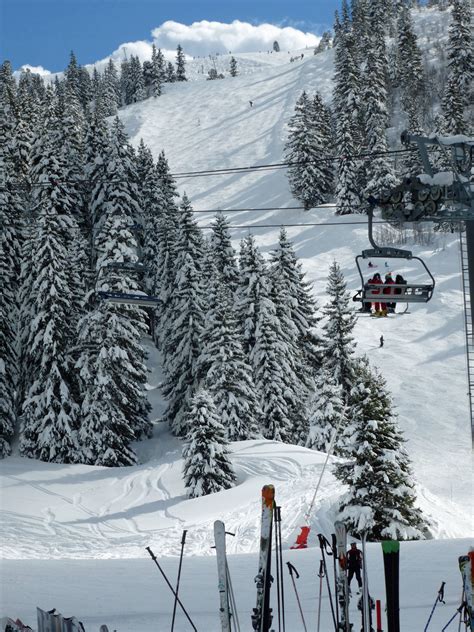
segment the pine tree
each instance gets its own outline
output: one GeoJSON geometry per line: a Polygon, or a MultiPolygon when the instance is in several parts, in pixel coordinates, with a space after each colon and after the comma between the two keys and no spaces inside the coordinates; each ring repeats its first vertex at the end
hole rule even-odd
{"type": "Polygon", "coordinates": [[[472,44],[471,13],[470,4],[467,0],[453,0],[452,7],[452,20],[449,30],[448,63],[448,75],[442,102],[442,110],[444,118],[444,127],[443,132],[449,134],[465,134],[469,132],[469,126],[464,117],[464,109],[472,103],[472,80],[474,72],[474,56],[472,44]]]}
{"type": "Polygon", "coordinates": [[[190,498],[195,498],[231,488],[235,482],[236,478],[230,460],[223,427],[210,394],[204,390],[200,390],[193,398],[186,419],[186,426],[190,429],[187,437],[187,442],[183,450],[184,465],[183,469],[185,484],[190,498]]]}
{"type": "MultiPolygon", "coordinates": [[[[36,274],[31,287],[31,294],[35,301],[35,311],[29,323],[27,343],[29,355],[35,360],[23,369],[29,372],[29,386],[23,406],[22,427],[20,451],[23,456],[61,463],[76,462],[78,458],[77,427],[78,403],[73,399],[76,388],[72,370],[72,360],[69,350],[72,340],[71,325],[73,321],[71,311],[73,300],[68,277],[71,265],[65,245],[64,237],[77,229],[77,224],[63,211],[67,204],[67,192],[58,185],[49,185],[41,189],[37,206],[38,219],[36,235],[33,240],[33,258],[36,274]]],[[[46,175],[59,178],[60,168],[55,162],[54,154],[49,154],[46,175]]]]}
{"type": "Polygon", "coordinates": [[[281,322],[290,321],[292,325],[288,325],[289,330],[293,329],[298,351],[295,351],[295,358],[297,365],[295,369],[302,382],[309,386],[312,378],[321,365],[322,354],[321,341],[314,329],[318,324],[320,319],[317,315],[317,305],[312,293],[312,284],[306,280],[301,264],[297,259],[292,242],[288,240],[286,231],[283,227],[280,231],[278,248],[271,253],[270,262],[271,296],[276,305],[281,322]]]}
{"type": "Polygon", "coordinates": [[[348,461],[338,465],[335,472],[336,476],[349,487],[349,491],[342,497],[338,519],[344,521],[349,531],[355,534],[366,533],[369,540],[393,539],[419,539],[425,537],[426,529],[421,512],[415,506],[416,498],[408,454],[403,446],[404,440],[393,413],[391,400],[387,390],[385,381],[380,374],[372,372],[366,360],[361,359],[356,369],[350,432],[346,431],[349,436],[347,451],[348,461]]]}
{"type": "Polygon", "coordinates": [[[262,409],[263,435],[268,439],[286,442],[293,442],[301,430],[301,391],[298,387],[299,382],[292,365],[292,350],[286,343],[285,336],[278,318],[276,307],[270,298],[265,282],[262,278],[258,300],[258,314],[255,332],[255,342],[250,354],[250,361],[253,368],[254,378],[257,391],[260,397],[260,404],[262,409]]]}
{"type": "MultiPolygon", "coordinates": [[[[101,212],[103,219],[96,243],[97,255],[97,283],[95,288],[99,291],[125,293],[135,293],[140,290],[138,282],[133,272],[115,270],[109,266],[117,263],[134,264],[138,260],[136,239],[131,229],[142,212],[137,202],[139,198],[133,154],[124,132],[122,123],[116,118],[111,129],[111,140],[105,175],[107,186],[101,212]]],[[[103,317],[111,321],[109,342],[119,360],[115,361],[114,374],[110,376],[111,386],[121,391],[123,395],[118,404],[122,411],[136,438],[151,435],[151,425],[148,419],[149,407],[144,389],[146,383],[147,369],[145,364],[146,354],[140,338],[146,333],[146,321],[144,313],[138,306],[107,303],[102,310],[103,317]]]]}
{"type": "Polygon", "coordinates": [[[368,153],[374,154],[366,164],[366,174],[367,182],[364,192],[364,198],[367,199],[371,196],[378,198],[381,191],[393,188],[397,183],[390,163],[387,157],[388,145],[386,135],[386,129],[388,125],[387,94],[387,61],[384,42],[384,30],[379,29],[378,36],[381,41],[376,39],[378,33],[374,29],[367,54],[365,73],[365,87],[364,96],[365,108],[364,112],[365,124],[365,141],[368,153]]]}
{"type": "Polygon", "coordinates": [[[182,47],[178,44],[177,48],[176,61],[176,81],[187,81],[185,70],[185,58],[184,53],[182,47]]]}
{"type": "Polygon", "coordinates": [[[180,435],[185,434],[184,420],[190,401],[196,390],[196,362],[200,352],[199,343],[203,325],[203,291],[200,281],[203,259],[203,246],[201,234],[193,217],[192,207],[184,194],[178,217],[178,228],[173,254],[175,258],[173,283],[171,287],[163,319],[163,336],[161,341],[165,378],[163,385],[163,393],[168,402],[164,417],[175,434],[180,435]]]}
{"type": "Polygon", "coordinates": [[[237,319],[242,333],[242,343],[245,352],[249,358],[252,350],[255,345],[255,335],[259,313],[259,298],[261,293],[265,291],[262,287],[264,275],[264,260],[257,247],[253,236],[249,235],[241,242],[240,259],[240,273],[239,284],[237,289],[235,306],[237,319]]]}
{"type": "Polygon", "coordinates": [[[331,172],[327,162],[321,161],[321,157],[327,152],[327,131],[324,127],[323,105],[319,96],[312,104],[307,94],[303,92],[295,105],[295,113],[289,123],[289,134],[285,149],[285,157],[291,165],[288,172],[291,191],[295,198],[301,201],[306,209],[316,206],[326,201],[332,186],[331,172]]]}
{"type": "Polygon", "coordinates": [[[81,352],[75,368],[79,370],[82,389],[81,420],[78,436],[80,447],[80,463],[113,467],[133,465],[137,460],[130,443],[136,436],[120,403],[125,395],[117,378],[117,356],[123,353],[119,340],[129,336],[131,332],[126,327],[120,317],[110,305],[102,302],[97,305],[97,298],[80,322],[78,330],[78,347],[81,352]]]}
{"type": "Polygon", "coordinates": [[[157,51],[155,44],[153,44],[152,47],[151,69],[150,86],[151,91],[150,95],[156,97],[161,95],[161,83],[163,79],[163,57],[161,51],[157,51]]]}
{"type": "Polygon", "coordinates": [[[11,452],[10,441],[13,435],[16,422],[15,397],[15,389],[17,380],[18,360],[15,345],[17,322],[17,297],[18,289],[17,278],[20,261],[19,253],[20,245],[19,237],[20,225],[18,216],[20,211],[18,197],[10,185],[15,185],[15,168],[11,156],[13,140],[13,121],[5,104],[0,102],[0,224],[3,228],[0,232],[0,280],[2,288],[0,295],[0,459],[8,456],[11,452]]]}
{"type": "Polygon", "coordinates": [[[22,377],[18,391],[23,404],[20,450],[22,455],[47,461],[74,462],[78,456],[77,431],[78,418],[77,383],[72,368],[73,331],[77,316],[76,275],[72,242],[78,234],[78,225],[74,218],[75,206],[74,192],[67,179],[68,167],[60,150],[62,138],[57,104],[49,90],[50,99],[43,126],[33,145],[31,179],[44,185],[32,190],[31,210],[37,223],[24,242],[21,298],[21,343],[22,377]]]}
{"type": "Polygon", "coordinates": [[[230,75],[233,77],[235,77],[239,74],[238,71],[237,63],[236,59],[232,56],[230,60],[229,69],[230,75]]]}
{"type": "Polygon", "coordinates": [[[404,111],[411,114],[411,125],[418,127],[422,125],[425,79],[421,51],[418,44],[409,7],[401,4],[397,25],[397,70],[398,82],[400,87],[401,103],[404,111]]]}
{"type": "Polygon", "coordinates": [[[172,63],[173,62],[168,62],[166,69],[166,76],[165,81],[168,83],[172,83],[178,80],[177,79],[177,78],[174,67],[172,63]]]}
{"type": "Polygon", "coordinates": [[[232,301],[225,283],[217,272],[215,266],[208,287],[208,306],[200,343],[201,351],[197,365],[197,374],[199,379],[211,393],[220,420],[226,430],[227,438],[232,441],[255,438],[258,434],[261,413],[252,378],[252,372],[242,348],[238,326],[232,308],[232,301]]]}
{"type": "Polygon", "coordinates": [[[323,327],[325,334],[324,342],[325,352],[325,366],[337,383],[341,385],[344,404],[350,403],[350,394],[352,386],[355,342],[352,334],[356,321],[356,317],[349,305],[350,296],[346,289],[345,279],[338,264],[335,260],[330,268],[328,277],[327,290],[329,301],[322,310],[327,319],[323,327]]]}
{"type": "Polygon", "coordinates": [[[215,216],[212,226],[212,232],[210,246],[217,273],[222,282],[229,292],[233,297],[237,289],[239,273],[237,264],[235,251],[231,244],[230,231],[230,225],[226,216],[220,213],[215,216]]]}
{"type": "Polygon", "coordinates": [[[337,454],[344,445],[339,438],[347,424],[345,417],[345,407],[342,399],[341,388],[329,370],[322,368],[315,381],[315,390],[308,407],[309,425],[309,430],[306,442],[306,447],[324,452],[328,452],[334,433],[337,432],[336,438],[333,449],[333,453],[337,454]],[[342,432],[339,434],[339,427],[342,432]]]}
{"type": "Polygon", "coordinates": [[[358,212],[361,205],[360,190],[360,168],[359,161],[353,157],[358,151],[360,144],[360,113],[361,109],[360,98],[360,78],[354,52],[354,43],[352,35],[342,26],[338,28],[335,46],[335,84],[333,98],[333,111],[336,122],[336,145],[341,158],[338,163],[336,186],[336,198],[337,206],[336,213],[340,215],[358,212]]]}
{"type": "Polygon", "coordinates": [[[96,98],[97,103],[96,108],[100,107],[104,117],[115,116],[120,105],[120,83],[115,65],[112,59],[110,59],[107,66],[104,71],[103,80],[100,87],[100,91],[96,98]]]}

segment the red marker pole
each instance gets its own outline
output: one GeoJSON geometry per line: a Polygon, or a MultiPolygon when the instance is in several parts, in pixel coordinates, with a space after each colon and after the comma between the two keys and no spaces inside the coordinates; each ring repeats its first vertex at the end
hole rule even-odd
{"type": "Polygon", "coordinates": [[[376,600],[376,618],[377,632],[383,632],[382,627],[382,621],[381,606],[381,602],[380,600],[376,600]]]}

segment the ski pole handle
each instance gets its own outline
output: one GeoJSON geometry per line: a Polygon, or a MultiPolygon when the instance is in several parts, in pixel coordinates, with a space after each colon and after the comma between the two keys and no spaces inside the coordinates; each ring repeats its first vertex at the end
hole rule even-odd
{"type": "Polygon", "coordinates": [[[289,571],[291,577],[293,574],[293,570],[296,575],[297,578],[299,578],[299,574],[296,568],[289,562],[287,562],[287,564],[289,571]]]}
{"type": "Polygon", "coordinates": [[[444,587],[446,582],[443,581],[440,588],[438,592],[438,600],[443,603],[445,604],[444,597],[444,587]]]}
{"type": "Polygon", "coordinates": [[[183,530],[182,534],[181,545],[183,545],[184,546],[186,539],[187,530],[183,530]]]}

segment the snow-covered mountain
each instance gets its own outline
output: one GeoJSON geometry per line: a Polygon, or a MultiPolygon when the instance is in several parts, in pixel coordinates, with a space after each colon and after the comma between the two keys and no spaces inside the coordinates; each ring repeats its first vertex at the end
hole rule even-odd
{"type": "MultiPolygon", "coordinates": [[[[72,564],[76,573],[94,574],[95,563],[85,558],[145,558],[145,546],[151,546],[159,556],[176,555],[182,530],[189,529],[186,555],[205,556],[211,554],[213,520],[220,518],[237,537],[229,540],[229,552],[247,554],[257,551],[259,527],[259,491],[263,483],[274,482],[283,514],[283,537],[285,549],[293,543],[322,467],[326,455],[299,447],[261,440],[233,443],[232,459],[237,475],[237,487],[211,496],[187,500],[182,479],[181,443],[157,421],[153,439],[135,445],[142,464],[134,467],[106,468],[81,465],[61,465],[10,457],[0,463],[2,476],[1,507],[3,515],[3,576],[28,576],[25,591],[15,583],[4,593],[2,608],[30,619],[32,603],[60,609],[78,608],[81,604],[70,600],[60,581],[49,585],[49,576],[56,573],[66,582],[68,563],[40,563],[24,560],[83,560],[72,564]],[[49,602],[51,591],[58,597],[49,602]]],[[[464,323],[458,235],[431,232],[428,245],[417,246],[409,233],[407,246],[424,259],[437,281],[432,302],[411,308],[409,313],[386,319],[359,318],[355,331],[358,354],[366,354],[387,379],[407,442],[417,484],[418,501],[430,521],[434,538],[467,538],[472,536],[472,459],[467,390],[464,323]]],[[[173,173],[281,163],[287,124],[301,90],[319,91],[326,102],[332,97],[333,51],[314,55],[309,51],[235,55],[242,71],[238,77],[212,81],[192,81],[167,85],[163,96],[123,108],[119,113],[135,146],[142,138],[156,156],[164,149],[173,173]]],[[[325,301],[328,266],[337,259],[354,294],[360,283],[354,257],[368,246],[366,216],[335,217],[332,207],[305,211],[291,198],[284,168],[251,172],[176,178],[181,192],[187,192],[204,230],[217,209],[229,210],[235,247],[250,230],[265,254],[277,245],[279,225],[286,225],[321,306],[325,301]],[[289,210],[236,210],[285,207],[289,210]]],[[[411,543],[406,550],[415,551],[407,594],[424,576],[415,565],[429,563],[432,551],[447,564],[456,566],[456,556],[467,548],[467,541],[456,543],[411,543]]],[[[312,532],[331,533],[335,502],[343,489],[328,470],[311,519],[312,532]]],[[[117,572],[125,572],[134,581],[145,573],[143,559],[128,566],[103,562],[105,571],[95,585],[98,592],[128,591],[127,580],[115,585],[117,572]]],[[[414,16],[417,29],[424,34],[426,50],[446,32],[443,14],[425,8],[414,16]]],[[[155,421],[161,416],[159,357],[150,343],[149,393],[155,421]]],[[[407,611],[405,631],[419,629],[424,611],[445,575],[432,574],[436,578],[426,584],[412,606],[419,608],[415,626],[407,611]]],[[[117,631],[144,630],[159,619],[155,607],[137,624],[128,605],[128,622],[122,617],[116,621],[117,631]]],[[[235,558],[240,585],[252,582],[244,591],[250,603],[255,556],[235,558]]],[[[424,278],[415,261],[395,270],[389,260],[377,264],[416,282],[424,278]]],[[[109,595],[103,608],[91,608],[91,625],[114,620],[113,601],[109,595]]],[[[215,61],[198,59],[188,64],[190,78],[201,79],[215,61]]],[[[302,564],[308,577],[318,564],[292,552],[294,564],[302,564]]],[[[193,573],[210,574],[208,560],[195,561],[193,573]]],[[[202,616],[202,620],[212,630],[217,618],[202,616]]],[[[219,56],[217,70],[231,59],[219,56]]],[[[402,122],[389,131],[396,139],[402,122]]],[[[138,599],[135,612],[144,613],[138,599]]],[[[450,605],[457,607],[453,589],[450,605]]],[[[449,576],[455,582],[455,573],[450,566],[449,576]]],[[[382,582],[379,567],[375,581],[382,582]]],[[[204,584],[212,589],[214,578],[204,584]]],[[[199,597],[191,599],[198,608],[199,597]]]]}

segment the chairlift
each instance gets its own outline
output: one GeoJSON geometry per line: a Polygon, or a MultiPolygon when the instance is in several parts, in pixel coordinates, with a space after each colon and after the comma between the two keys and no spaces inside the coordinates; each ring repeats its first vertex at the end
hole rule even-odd
{"type": "Polygon", "coordinates": [[[421,258],[413,255],[411,251],[390,247],[381,247],[374,242],[372,230],[373,216],[373,208],[371,204],[368,213],[369,240],[373,248],[362,251],[362,254],[356,257],[356,263],[361,280],[362,288],[353,299],[366,303],[378,302],[399,303],[427,303],[432,297],[435,285],[435,280],[429,269],[421,258]],[[371,260],[374,259],[391,259],[414,260],[419,261],[431,281],[427,283],[407,283],[402,284],[392,283],[388,284],[382,283],[374,284],[364,280],[364,276],[360,264],[361,260],[371,260]],[[390,288],[390,294],[384,294],[384,288],[390,288]]]}
{"type": "Polygon", "coordinates": [[[151,296],[144,294],[138,294],[115,292],[98,291],[98,296],[105,302],[128,305],[134,305],[146,307],[155,307],[159,302],[159,297],[151,296]]]}

